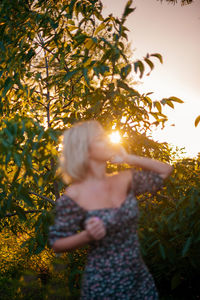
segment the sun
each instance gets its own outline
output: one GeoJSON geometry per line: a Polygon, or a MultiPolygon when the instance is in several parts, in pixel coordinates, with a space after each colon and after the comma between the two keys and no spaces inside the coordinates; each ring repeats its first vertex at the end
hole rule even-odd
{"type": "Polygon", "coordinates": [[[109,136],[109,137],[112,143],[116,143],[114,144],[120,143],[121,139],[121,137],[118,131],[116,131],[112,132],[109,136]]]}

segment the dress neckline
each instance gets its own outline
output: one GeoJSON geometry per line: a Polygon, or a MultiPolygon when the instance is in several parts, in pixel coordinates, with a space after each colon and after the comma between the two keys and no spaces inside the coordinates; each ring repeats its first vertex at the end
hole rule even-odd
{"type": "Polygon", "coordinates": [[[120,206],[116,207],[108,207],[96,209],[92,209],[88,210],[84,208],[76,202],[71,197],[66,194],[63,195],[68,198],[71,202],[82,210],[86,213],[94,212],[99,211],[104,211],[115,210],[113,211],[121,209],[125,204],[130,195],[132,195],[132,191],[129,191],[124,200],[121,204],[120,206]]]}

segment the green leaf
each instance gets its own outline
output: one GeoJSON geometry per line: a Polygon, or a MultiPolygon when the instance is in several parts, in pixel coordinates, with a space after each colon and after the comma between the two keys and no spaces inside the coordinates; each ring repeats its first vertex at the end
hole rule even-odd
{"type": "Polygon", "coordinates": [[[162,112],[162,108],[160,102],[156,101],[152,104],[154,104],[154,107],[156,107],[160,114],[162,112]]]}
{"type": "Polygon", "coordinates": [[[165,261],[166,257],[165,250],[162,244],[160,242],[159,247],[159,249],[162,257],[165,261]]]}
{"type": "Polygon", "coordinates": [[[8,138],[7,142],[8,141],[11,145],[13,142],[14,138],[10,131],[9,132],[8,128],[5,128],[4,131],[6,134],[8,138]]]}
{"type": "Polygon", "coordinates": [[[37,240],[40,245],[43,245],[44,243],[44,238],[43,234],[39,233],[38,235],[37,233],[37,240]]]}
{"type": "Polygon", "coordinates": [[[177,273],[172,277],[171,282],[171,290],[173,290],[180,285],[181,281],[181,277],[180,273],[177,273]]]}
{"type": "Polygon", "coordinates": [[[150,97],[146,96],[142,98],[146,101],[146,102],[150,108],[151,110],[152,106],[152,101],[150,97]]]}
{"type": "Polygon", "coordinates": [[[109,67],[105,65],[100,65],[96,67],[93,67],[93,68],[95,75],[99,77],[99,74],[104,75],[105,72],[109,72],[109,67]]]}
{"type": "Polygon", "coordinates": [[[174,108],[174,104],[168,99],[167,98],[166,103],[167,105],[173,108],[174,108]]]}
{"type": "Polygon", "coordinates": [[[34,247],[36,242],[35,238],[33,238],[31,237],[28,241],[28,245],[29,253],[32,254],[33,252],[34,247]]]}
{"type": "Polygon", "coordinates": [[[158,113],[156,112],[157,113],[153,112],[150,112],[150,113],[156,120],[160,119],[158,117],[158,113]]]}
{"type": "Polygon", "coordinates": [[[79,32],[74,36],[74,39],[77,43],[78,45],[77,46],[85,41],[88,37],[86,34],[83,34],[79,32]]]}
{"type": "Polygon", "coordinates": [[[173,96],[169,98],[170,100],[176,102],[180,103],[184,103],[184,101],[179,98],[173,96]]]}
{"type": "Polygon", "coordinates": [[[63,80],[66,82],[74,76],[79,70],[80,69],[75,69],[75,70],[67,72],[68,73],[64,76],[63,80]]]}
{"type": "Polygon", "coordinates": [[[9,194],[8,199],[6,202],[6,206],[8,210],[11,208],[12,204],[12,200],[13,194],[11,194],[13,193],[9,194]]]}
{"type": "Polygon", "coordinates": [[[21,220],[27,220],[26,215],[24,211],[21,207],[18,206],[16,207],[15,208],[18,215],[21,220]]]}
{"type": "Polygon", "coordinates": [[[0,73],[0,78],[4,72],[4,70],[1,70],[0,73]]]}
{"type": "Polygon", "coordinates": [[[102,75],[104,75],[105,72],[109,72],[109,67],[105,65],[100,65],[99,68],[99,73],[102,75]]]}
{"type": "Polygon", "coordinates": [[[120,80],[117,80],[117,86],[126,90],[130,92],[132,96],[135,96],[140,97],[140,95],[137,91],[130,87],[124,82],[120,80]]]}
{"type": "Polygon", "coordinates": [[[86,82],[89,87],[90,84],[88,74],[88,69],[86,68],[83,69],[83,74],[86,82]]]}
{"type": "Polygon", "coordinates": [[[74,6],[77,1],[78,0],[72,0],[70,1],[69,10],[69,14],[66,16],[71,19],[72,18],[74,6]]]}
{"type": "Polygon", "coordinates": [[[44,250],[45,244],[44,246],[38,245],[35,251],[34,250],[34,254],[38,254],[42,252],[44,250]]]}
{"type": "Polygon", "coordinates": [[[149,66],[151,70],[154,68],[154,64],[151,62],[152,61],[147,58],[144,58],[145,61],[149,66]]]}
{"type": "Polygon", "coordinates": [[[94,33],[96,35],[102,30],[106,27],[106,25],[103,21],[96,29],[94,33]]]}
{"type": "Polygon", "coordinates": [[[2,97],[4,98],[9,90],[10,90],[13,85],[13,81],[12,81],[11,77],[8,77],[5,82],[4,85],[4,89],[2,93],[2,97]]]}
{"type": "MultiPolygon", "coordinates": [[[[27,205],[33,207],[35,207],[34,203],[33,202],[33,201],[26,192],[25,190],[24,193],[24,194],[20,194],[20,198],[22,198],[27,205]]],[[[24,191],[22,189],[21,193],[24,191]]]]}
{"type": "Polygon", "coordinates": [[[13,157],[14,155],[14,162],[18,165],[16,166],[21,167],[21,159],[19,154],[15,152],[14,151],[13,157]]]}
{"type": "Polygon", "coordinates": [[[53,132],[55,131],[50,128],[48,131],[49,135],[53,141],[54,140],[56,143],[57,141],[57,137],[55,132],[53,132]]]}
{"type": "Polygon", "coordinates": [[[163,63],[163,59],[161,54],[157,53],[156,53],[149,55],[155,57],[159,59],[161,63],[163,63]]]}
{"type": "Polygon", "coordinates": [[[182,250],[182,257],[185,257],[190,247],[192,240],[192,236],[190,236],[187,240],[182,250]]]}
{"type": "Polygon", "coordinates": [[[27,154],[26,159],[27,166],[31,168],[32,166],[32,158],[30,154],[27,154]]]}
{"type": "Polygon", "coordinates": [[[27,240],[23,242],[20,246],[22,248],[26,247],[28,245],[29,241],[27,240]]]}
{"type": "Polygon", "coordinates": [[[120,74],[123,80],[124,79],[125,79],[131,71],[132,68],[130,64],[127,65],[121,69],[121,74],[120,74]]]}
{"type": "Polygon", "coordinates": [[[200,115],[196,118],[195,123],[195,127],[197,127],[198,123],[199,125],[200,119],[200,115]]]}
{"type": "Polygon", "coordinates": [[[85,41],[85,48],[89,50],[93,48],[94,44],[95,46],[96,44],[92,38],[87,38],[85,41]]]}
{"type": "Polygon", "coordinates": [[[125,8],[123,15],[123,17],[121,18],[125,19],[125,17],[126,17],[136,9],[134,8],[130,8],[131,4],[132,4],[132,0],[129,0],[126,5],[125,8]]]}
{"type": "Polygon", "coordinates": [[[10,152],[8,152],[6,156],[5,164],[7,165],[9,163],[12,153],[10,152]]]}
{"type": "Polygon", "coordinates": [[[26,60],[28,63],[29,59],[30,61],[31,59],[35,54],[35,53],[34,49],[31,48],[28,52],[26,56],[26,60]]]}
{"type": "Polygon", "coordinates": [[[138,61],[134,63],[134,69],[137,74],[138,68],[140,72],[140,78],[142,78],[144,71],[144,65],[139,59],[138,61]]]}

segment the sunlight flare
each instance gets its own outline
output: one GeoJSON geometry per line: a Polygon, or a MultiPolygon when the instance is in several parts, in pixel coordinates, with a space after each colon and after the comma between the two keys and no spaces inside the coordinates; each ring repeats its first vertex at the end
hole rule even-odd
{"type": "Polygon", "coordinates": [[[113,131],[115,132],[112,132],[109,136],[111,142],[116,144],[121,142],[121,137],[119,132],[117,131],[113,131]]]}

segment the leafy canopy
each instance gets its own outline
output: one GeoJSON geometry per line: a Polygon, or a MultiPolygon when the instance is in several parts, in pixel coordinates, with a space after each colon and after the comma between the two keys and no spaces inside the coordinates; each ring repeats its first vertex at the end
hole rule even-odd
{"type": "Polygon", "coordinates": [[[1,201],[0,214],[3,219],[2,227],[6,225],[23,230],[24,223],[32,231],[29,243],[29,250],[39,253],[44,248],[47,241],[47,231],[51,218],[51,208],[63,187],[61,181],[56,172],[57,158],[59,150],[59,138],[63,130],[79,120],[98,119],[108,131],[115,125],[126,138],[128,150],[136,153],[168,159],[167,145],[160,145],[148,139],[147,134],[153,125],[165,124],[167,118],[162,111],[163,104],[174,108],[173,102],[183,103],[180,99],[174,96],[160,100],[154,101],[150,98],[151,93],[140,94],[131,83],[130,78],[138,74],[141,78],[144,74],[147,66],[149,74],[154,69],[154,60],[158,59],[162,64],[162,57],[159,53],[148,54],[142,60],[134,60],[127,55],[127,33],[128,29],[125,25],[126,18],[135,10],[131,6],[132,2],[128,0],[121,18],[116,18],[111,15],[103,18],[101,2],[96,0],[77,0],[67,1],[37,0],[33,1],[17,0],[1,0],[0,7],[0,111],[2,117],[0,124],[0,176],[1,180],[0,193],[1,201]],[[15,221],[15,227],[13,219],[20,221],[21,225],[15,221]],[[122,122],[122,116],[126,118],[126,122],[122,122]]]}

